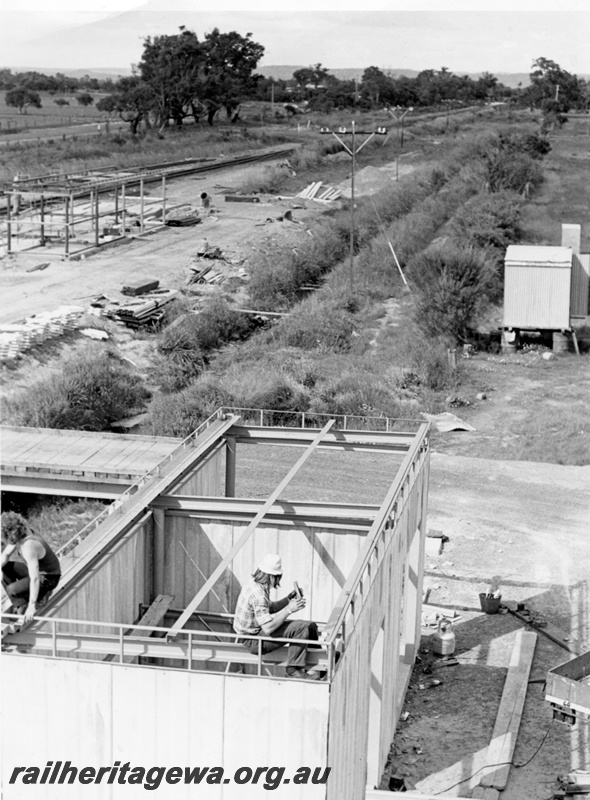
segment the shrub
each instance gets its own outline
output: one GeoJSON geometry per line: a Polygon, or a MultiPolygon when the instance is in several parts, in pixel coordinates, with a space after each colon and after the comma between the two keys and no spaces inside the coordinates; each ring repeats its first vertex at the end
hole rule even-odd
{"type": "Polygon", "coordinates": [[[456,239],[458,243],[467,246],[500,251],[502,259],[507,246],[518,241],[521,235],[519,224],[523,201],[521,197],[513,192],[499,192],[493,195],[481,194],[474,197],[459,209],[452,221],[450,227],[450,234],[456,239]]]}
{"type": "MultiPolygon", "coordinates": [[[[308,399],[305,390],[274,366],[268,367],[264,364],[233,364],[221,378],[213,376],[201,377],[181,392],[171,396],[156,398],[150,407],[150,424],[153,435],[176,436],[187,436],[220,406],[233,406],[249,408],[265,408],[286,411],[305,411],[308,405],[308,399]]],[[[284,415],[277,415],[277,421],[284,420],[284,415]]],[[[272,422],[271,417],[266,420],[272,422]]]]}
{"type": "Polygon", "coordinates": [[[213,298],[203,307],[202,311],[191,320],[191,327],[200,344],[202,350],[206,354],[229,342],[244,339],[250,334],[255,325],[250,316],[234,309],[222,298],[213,298]]]}
{"type": "Polygon", "coordinates": [[[150,366],[149,373],[150,377],[165,392],[174,392],[183,389],[202,372],[205,363],[202,349],[198,337],[190,323],[192,318],[188,315],[180,318],[178,323],[173,325],[165,330],[158,345],[157,352],[150,366]]]}
{"type": "Polygon", "coordinates": [[[302,241],[298,247],[291,251],[285,252],[278,251],[267,255],[252,265],[249,292],[252,302],[265,310],[277,310],[286,309],[299,298],[301,286],[308,284],[317,284],[324,275],[345,255],[347,245],[335,223],[331,222],[321,225],[313,237],[302,241]]]}
{"type": "Polygon", "coordinates": [[[259,167],[249,172],[238,185],[238,189],[242,192],[247,194],[266,193],[277,192],[291,176],[291,171],[286,165],[272,166],[267,165],[261,168],[259,167]]]}
{"type": "Polygon", "coordinates": [[[363,369],[349,372],[336,378],[329,379],[317,388],[317,392],[310,405],[310,413],[339,414],[362,417],[400,417],[411,413],[412,406],[399,400],[398,393],[395,385],[381,379],[372,372],[363,369]]]}
{"type": "Polygon", "coordinates": [[[91,350],[65,360],[61,373],[39,381],[7,398],[5,402],[5,420],[13,424],[58,429],[69,429],[95,431],[108,430],[110,423],[139,411],[149,396],[139,377],[132,372],[127,364],[110,351],[97,355],[91,350]]]}
{"type": "Polygon", "coordinates": [[[489,295],[494,283],[495,270],[494,265],[480,250],[462,250],[450,245],[429,248],[412,259],[406,273],[415,291],[414,318],[417,324],[428,336],[448,338],[452,342],[464,341],[468,331],[489,295]]]}
{"type": "MultiPolygon", "coordinates": [[[[225,404],[239,407],[267,409],[282,411],[305,411],[309,404],[307,392],[284,372],[275,365],[259,364],[234,364],[219,381],[225,397],[225,404]]],[[[284,419],[284,415],[277,415],[277,421],[284,419]]],[[[267,421],[272,422],[270,418],[266,417],[267,421]]]]}
{"type": "Polygon", "coordinates": [[[300,305],[295,312],[283,320],[273,330],[273,336],[278,343],[283,345],[301,348],[305,350],[315,350],[343,352],[349,349],[354,327],[352,316],[345,308],[324,302],[319,302],[315,299],[307,303],[300,305]]]}

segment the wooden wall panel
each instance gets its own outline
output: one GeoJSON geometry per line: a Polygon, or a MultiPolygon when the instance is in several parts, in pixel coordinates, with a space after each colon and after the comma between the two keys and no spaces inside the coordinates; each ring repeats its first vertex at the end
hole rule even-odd
{"type": "MultiPolygon", "coordinates": [[[[141,524],[131,529],[101,557],[95,567],[89,570],[76,585],[75,589],[60,602],[51,608],[50,615],[65,619],[93,620],[103,622],[131,623],[137,619],[140,604],[149,602],[151,589],[148,566],[152,519],[148,518],[141,524]]],[[[90,626],[89,630],[100,633],[100,628],[90,626]]]]}
{"type": "Polygon", "coordinates": [[[369,714],[369,690],[371,675],[371,651],[384,618],[384,661],[380,731],[380,765],[382,770],[397,725],[412,664],[419,641],[415,639],[415,617],[420,614],[420,606],[409,602],[408,581],[413,578],[415,587],[421,584],[411,575],[408,565],[408,554],[415,537],[423,538],[427,465],[427,457],[412,473],[411,483],[402,506],[398,508],[393,536],[389,538],[385,553],[369,587],[365,586],[362,610],[357,608],[354,620],[350,614],[346,626],[347,635],[345,653],[339,664],[331,692],[328,754],[333,773],[328,790],[329,800],[354,800],[365,795],[369,714]]]}
{"type": "Polygon", "coordinates": [[[199,463],[196,469],[182,482],[172,488],[169,493],[173,494],[197,496],[214,496],[219,497],[225,495],[225,445],[221,444],[199,463]]]}
{"type": "MultiPolygon", "coordinates": [[[[223,763],[233,772],[243,765],[254,770],[261,765],[286,767],[285,777],[292,775],[302,766],[326,768],[329,688],[326,683],[290,681],[278,681],[234,677],[226,679],[225,690],[223,763]]],[[[326,785],[296,785],[292,783],[282,784],[275,794],[283,800],[318,800],[326,797],[326,785]]],[[[268,793],[272,797],[273,791],[263,789],[260,782],[258,785],[231,786],[223,796],[224,800],[259,800],[268,793]]]]}
{"type": "MultiPolygon", "coordinates": [[[[23,693],[6,691],[2,702],[5,719],[19,723],[3,739],[3,783],[6,790],[14,766],[45,766],[47,761],[70,760],[74,766],[110,767],[117,761],[136,767],[222,767],[231,782],[215,785],[162,784],[156,792],[183,800],[192,800],[196,795],[212,800],[255,800],[266,794],[262,779],[255,785],[237,785],[232,779],[237,768],[286,767],[285,777],[291,777],[302,766],[325,768],[330,687],[326,684],[244,678],[71,660],[53,660],[11,654],[3,658],[4,686],[27,685],[27,710],[34,709],[34,725],[23,711],[23,693]]],[[[97,785],[54,786],[13,784],[5,795],[12,800],[53,800],[58,797],[87,797],[91,800],[134,800],[147,797],[144,785],[108,783],[97,785]]],[[[279,796],[287,800],[318,800],[326,796],[326,785],[299,785],[282,783],[279,796]]]]}
{"type": "MultiPolygon", "coordinates": [[[[284,571],[281,586],[275,597],[282,597],[292,590],[294,580],[299,583],[308,601],[307,608],[298,616],[325,623],[357,557],[366,534],[357,531],[329,530],[307,527],[295,529],[261,525],[235,558],[232,566],[218,582],[202,605],[203,610],[233,612],[241,587],[250,577],[253,571],[267,553],[278,552],[282,558],[284,571]]],[[[175,595],[174,607],[185,607],[195,595],[245,529],[246,523],[221,523],[210,520],[197,520],[181,515],[168,514],[165,519],[164,582],[162,593],[175,595]]]]}
{"type": "MultiPolygon", "coordinates": [[[[2,658],[3,687],[2,700],[3,722],[2,753],[2,781],[6,798],[13,800],[54,800],[58,795],[55,786],[15,783],[9,787],[8,782],[14,766],[35,766],[43,769],[48,761],[70,761],[75,766],[112,766],[112,745],[111,732],[113,717],[113,708],[111,700],[111,670],[92,663],[75,660],[62,661],[23,655],[9,655],[2,658]],[[26,701],[25,689],[14,691],[14,687],[26,687],[26,701]]],[[[91,800],[108,800],[112,797],[110,786],[83,786],[79,784],[60,788],[60,796],[87,797],[91,800]]]]}

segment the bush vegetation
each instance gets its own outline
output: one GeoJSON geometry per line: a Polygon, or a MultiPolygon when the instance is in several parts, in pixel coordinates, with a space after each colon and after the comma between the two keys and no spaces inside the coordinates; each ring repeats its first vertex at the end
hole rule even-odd
{"type": "Polygon", "coordinates": [[[415,292],[414,320],[428,337],[448,339],[452,344],[465,341],[469,330],[494,289],[495,269],[494,263],[487,258],[484,252],[473,249],[463,249],[447,244],[431,247],[415,256],[410,263],[407,273],[415,292]]]}
{"type": "Polygon", "coordinates": [[[159,342],[149,370],[150,379],[166,393],[178,391],[184,388],[202,372],[209,359],[211,353],[229,342],[246,338],[252,330],[253,324],[251,317],[234,309],[222,298],[212,298],[198,314],[188,313],[180,317],[165,329],[159,342]]]}
{"type": "Polygon", "coordinates": [[[123,361],[110,350],[97,355],[91,348],[63,361],[60,373],[34,383],[28,388],[17,391],[7,397],[4,404],[4,421],[10,424],[43,428],[100,431],[109,430],[110,423],[142,410],[149,395],[138,376],[133,372],[128,363],[123,361]]]}

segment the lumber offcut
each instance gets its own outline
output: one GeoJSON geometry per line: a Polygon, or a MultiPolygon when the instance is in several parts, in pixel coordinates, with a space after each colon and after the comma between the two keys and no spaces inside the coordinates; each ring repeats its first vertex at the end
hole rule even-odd
{"type": "Polygon", "coordinates": [[[537,633],[520,629],[517,633],[500,705],[487,755],[487,764],[503,764],[492,768],[481,778],[480,783],[483,787],[488,787],[501,791],[505,789],[508,779],[509,769],[513,756],[528,686],[528,681],[537,640],[537,633]]]}

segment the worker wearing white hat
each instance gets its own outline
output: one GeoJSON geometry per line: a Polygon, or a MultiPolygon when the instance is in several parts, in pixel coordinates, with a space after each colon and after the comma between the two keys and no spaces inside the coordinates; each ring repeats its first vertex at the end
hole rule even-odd
{"type": "MultiPolygon", "coordinates": [[[[279,587],[282,574],[282,564],[280,556],[276,554],[267,554],[262,560],[249,581],[244,585],[238,599],[234,619],[234,631],[244,636],[262,636],[271,638],[294,639],[288,651],[287,673],[289,677],[317,680],[321,678],[321,674],[306,669],[307,645],[298,640],[318,640],[318,632],[316,623],[303,620],[288,620],[289,616],[303,609],[306,603],[305,599],[296,589],[279,601],[270,601],[270,590],[279,587]]],[[[252,653],[258,653],[260,644],[263,655],[284,646],[284,642],[274,642],[266,638],[261,642],[256,639],[242,639],[241,643],[252,653]]]]}

